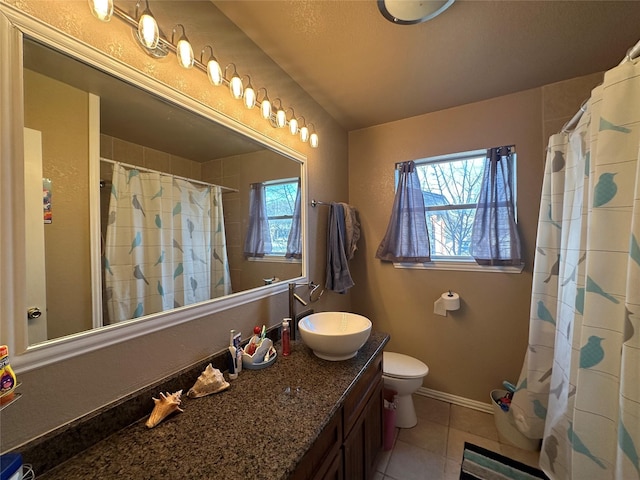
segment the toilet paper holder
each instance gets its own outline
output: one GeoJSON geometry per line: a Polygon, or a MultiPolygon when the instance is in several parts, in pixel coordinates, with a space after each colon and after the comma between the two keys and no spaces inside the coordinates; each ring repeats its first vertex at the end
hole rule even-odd
{"type": "Polygon", "coordinates": [[[447,316],[448,311],[458,310],[460,307],[460,299],[459,295],[451,290],[447,292],[442,293],[440,297],[434,302],[434,314],[443,316],[447,316]]]}

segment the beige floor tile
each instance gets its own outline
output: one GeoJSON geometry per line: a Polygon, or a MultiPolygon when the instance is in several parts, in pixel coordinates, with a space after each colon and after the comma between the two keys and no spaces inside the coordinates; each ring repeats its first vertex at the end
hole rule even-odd
{"type": "Polygon", "coordinates": [[[442,456],[446,455],[446,449],[448,426],[420,419],[415,427],[408,429],[400,429],[398,440],[426,450],[442,456]]]}
{"type": "Polygon", "coordinates": [[[459,461],[451,459],[446,458],[445,461],[444,480],[459,480],[460,474],[461,465],[459,461]]]}
{"type": "Polygon", "coordinates": [[[377,459],[376,460],[376,471],[383,473],[384,473],[388,465],[391,454],[393,450],[388,450],[390,451],[381,451],[378,455],[377,459]]]}
{"type": "Polygon", "coordinates": [[[485,438],[468,432],[450,428],[448,434],[448,438],[446,456],[449,459],[459,462],[461,462],[464,448],[464,443],[468,442],[495,452],[500,454],[500,445],[497,441],[485,438]]]}
{"type": "Polygon", "coordinates": [[[444,476],[444,457],[441,456],[404,442],[398,440],[392,453],[385,475],[394,479],[401,480],[443,480],[444,476]]]}
{"type": "Polygon", "coordinates": [[[459,430],[465,431],[492,440],[498,441],[498,436],[493,415],[489,413],[482,412],[468,408],[463,407],[456,405],[451,405],[450,423],[450,427],[459,430]]]}
{"type": "Polygon", "coordinates": [[[452,406],[447,402],[437,400],[423,395],[415,394],[413,396],[414,404],[418,418],[421,419],[445,425],[449,425],[450,407],[452,406]]]}
{"type": "Polygon", "coordinates": [[[540,451],[531,451],[523,450],[511,445],[502,443],[500,445],[500,453],[505,456],[535,468],[539,468],[539,461],[540,451]]]}

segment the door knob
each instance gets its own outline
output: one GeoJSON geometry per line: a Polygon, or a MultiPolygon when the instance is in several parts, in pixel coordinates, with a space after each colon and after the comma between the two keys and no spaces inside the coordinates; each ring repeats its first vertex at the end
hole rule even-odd
{"type": "Polygon", "coordinates": [[[42,314],[41,310],[37,307],[32,307],[28,309],[27,313],[28,319],[35,319],[39,318],[42,314]]]}

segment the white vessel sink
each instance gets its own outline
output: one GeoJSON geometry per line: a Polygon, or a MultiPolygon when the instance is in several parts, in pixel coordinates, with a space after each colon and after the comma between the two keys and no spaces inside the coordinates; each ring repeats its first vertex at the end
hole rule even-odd
{"type": "Polygon", "coordinates": [[[346,360],[355,356],[357,352],[369,338],[372,324],[370,320],[363,316],[346,312],[319,312],[307,316],[300,320],[298,324],[299,331],[305,344],[311,348],[316,356],[325,360],[336,361],[346,360]]]}

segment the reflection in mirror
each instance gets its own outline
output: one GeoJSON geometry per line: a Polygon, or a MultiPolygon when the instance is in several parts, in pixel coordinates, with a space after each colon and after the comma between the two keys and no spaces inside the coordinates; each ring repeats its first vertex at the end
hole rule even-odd
{"type": "MultiPolygon", "coordinates": [[[[287,256],[281,249],[260,259],[244,257],[243,246],[248,227],[250,184],[259,183],[298,182],[301,176],[301,164],[182,107],[177,106],[25,37],[24,46],[25,176],[27,208],[28,268],[28,307],[37,309],[41,314],[28,319],[29,345],[259,287],[274,278],[284,282],[302,275],[301,255],[287,256]]],[[[282,218],[273,218],[273,226],[282,239],[282,218]]]]}

